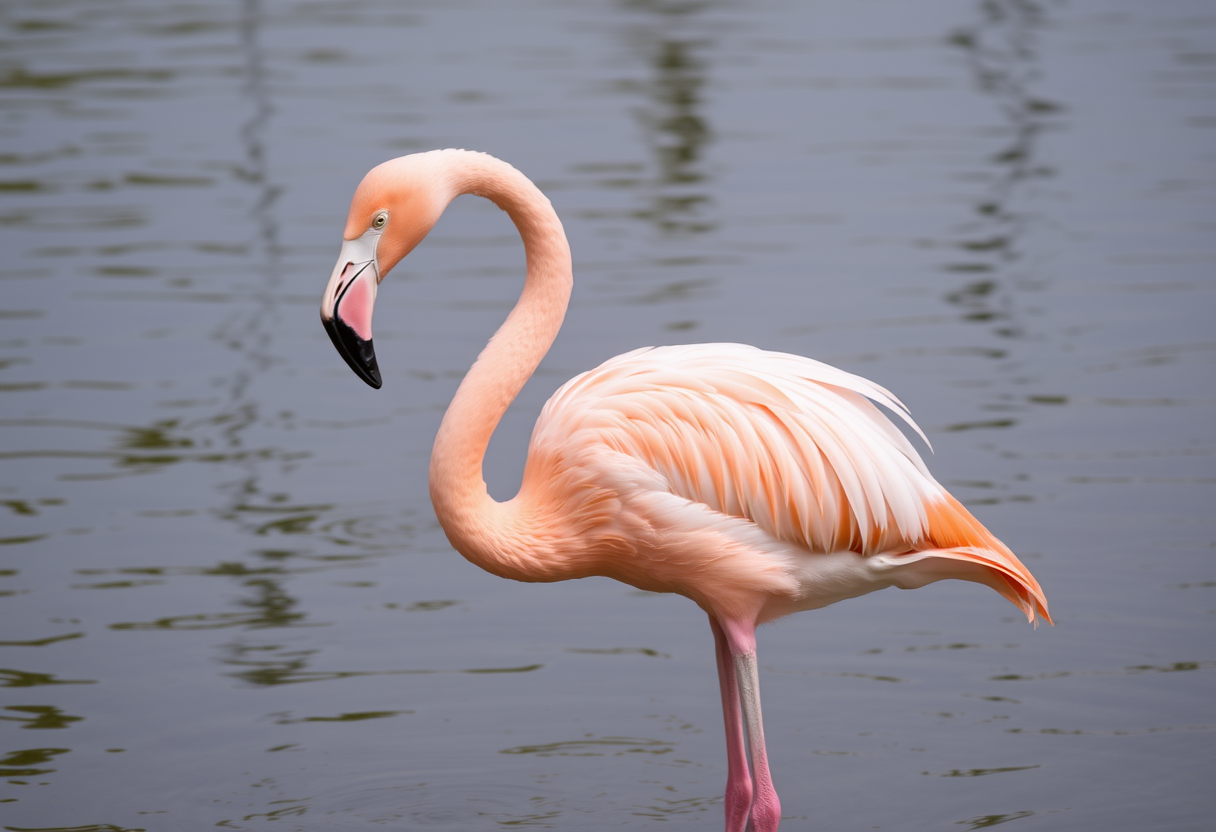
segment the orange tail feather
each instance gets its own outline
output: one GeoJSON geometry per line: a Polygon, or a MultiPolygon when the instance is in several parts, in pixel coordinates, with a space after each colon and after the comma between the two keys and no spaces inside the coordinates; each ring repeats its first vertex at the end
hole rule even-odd
{"type": "Polygon", "coordinates": [[[944,494],[944,500],[926,505],[929,532],[921,551],[933,550],[933,556],[977,564],[986,568],[994,580],[985,582],[1022,610],[1031,622],[1035,622],[1036,614],[1048,623],[1052,623],[1045,594],[1034,576],[1008,548],[971,515],[965,507],[949,494],[944,494]]]}

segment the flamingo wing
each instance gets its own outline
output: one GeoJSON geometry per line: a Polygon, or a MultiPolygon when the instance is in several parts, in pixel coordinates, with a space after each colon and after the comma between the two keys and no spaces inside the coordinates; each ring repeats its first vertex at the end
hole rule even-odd
{"type": "MultiPolygon", "coordinates": [[[[1046,616],[1046,603],[1036,581],[1015,556],[936,482],[910,441],[874,403],[882,405],[924,439],[904,405],[887,390],[863,378],[808,358],[735,344],[700,344],[640,349],[618,356],[568,382],[548,401],[534,430],[528,462],[547,460],[583,448],[605,448],[654,472],[667,493],[722,515],[747,521],[771,538],[812,554],[852,551],[864,556],[900,556],[902,564],[933,558],[978,564],[996,573],[989,583],[1033,619],[1036,611],[1046,616]]],[[[938,574],[912,586],[950,575],[938,574]]]]}

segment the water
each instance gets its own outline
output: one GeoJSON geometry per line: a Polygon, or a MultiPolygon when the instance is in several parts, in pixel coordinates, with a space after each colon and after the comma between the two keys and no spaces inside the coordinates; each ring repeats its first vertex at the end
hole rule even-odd
{"type": "Polygon", "coordinates": [[[711,641],[703,616],[688,602],[598,580],[548,586],[515,585],[480,572],[450,551],[426,500],[425,467],[433,432],[460,377],[518,292],[523,252],[503,214],[466,196],[381,289],[375,335],[386,388],[368,390],[335,355],[316,318],[354,186],[372,164],[412,151],[453,145],[488,150],[530,174],[553,198],[573,242],[577,284],[565,331],[497,433],[486,468],[493,494],[514,492],[531,423],[551,390],[574,373],[640,344],[732,339],[825,359],[893,388],[931,436],[935,474],[1024,559],[1046,588],[1058,626],[1032,630],[993,592],[958,583],[877,594],[765,628],[760,651],[771,755],[788,829],[1210,830],[1216,722],[1213,311],[1216,307],[1216,14],[1206,2],[678,2],[226,2],[19,0],[0,8],[0,395],[0,685],[0,823],[12,830],[719,828],[725,768],[711,641]]]}

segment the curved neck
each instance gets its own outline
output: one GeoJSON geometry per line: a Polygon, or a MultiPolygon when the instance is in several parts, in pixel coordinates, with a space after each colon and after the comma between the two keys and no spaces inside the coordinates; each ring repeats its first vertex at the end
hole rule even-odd
{"type": "Polygon", "coordinates": [[[573,284],[570,249],[559,218],[546,197],[533,183],[505,162],[480,153],[448,151],[452,160],[449,173],[454,196],[469,193],[489,198],[509,215],[523,239],[528,269],[519,301],[470,369],[451,402],[437,434],[430,462],[430,491],[436,514],[452,545],[468,559],[494,573],[518,578],[511,566],[512,554],[519,544],[504,506],[490,498],[483,477],[482,463],[489,441],[503,414],[539,364],[561,327],[573,284]]]}

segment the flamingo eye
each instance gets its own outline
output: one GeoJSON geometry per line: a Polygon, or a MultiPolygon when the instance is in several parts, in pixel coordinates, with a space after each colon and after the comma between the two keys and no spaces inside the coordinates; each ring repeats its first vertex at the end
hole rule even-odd
{"type": "Polygon", "coordinates": [[[379,213],[373,220],[371,224],[373,229],[379,230],[385,227],[388,217],[387,213],[379,213]]]}

